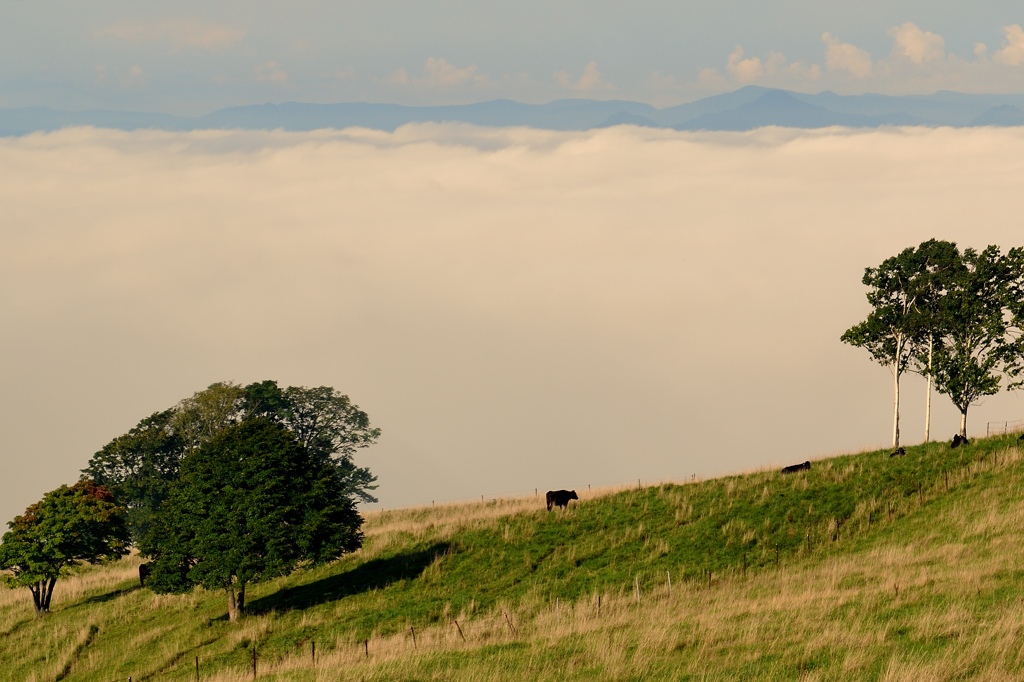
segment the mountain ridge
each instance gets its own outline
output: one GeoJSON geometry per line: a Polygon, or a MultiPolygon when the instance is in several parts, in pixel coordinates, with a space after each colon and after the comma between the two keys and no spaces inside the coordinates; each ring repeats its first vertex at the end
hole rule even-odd
{"type": "Polygon", "coordinates": [[[836,125],[857,128],[874,128],[884,126],[943,126],[1024,125],[1024,118],[1016,113],[1024,109],[1024,94],[994,95],[939,91],[929,95],[888,95],[873,93],[842,95],[829,91],[812,94],[749,85],[740,89],[665,108],[628,100],[562,99],[540,104],[523,103],[503,98],[468,104],[421,106],[366,102],[319,103],[289,102],[229,106],[198,116],[180,116],[162,113],[94,109],[71,111],[42,107],[0,108],[0,135],[13,136],[85,126],[126,130],[152,130],[183,131],[219,129],[306,131],[358,127],[392,131],[405,124],[454,122],[489,127],[521,126],[561,131],[586,130],[624,124],[682,130],[751,130],[769,125],[809,129],[836,125]]]}

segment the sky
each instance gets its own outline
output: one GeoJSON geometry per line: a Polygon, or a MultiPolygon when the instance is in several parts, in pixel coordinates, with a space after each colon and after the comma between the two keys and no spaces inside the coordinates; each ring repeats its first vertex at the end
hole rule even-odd
{"type": "Polygon", "coordinates": [[[1024,93],[1024,14],[1018,1],[865,0],[855,3],[829,3],[812,0],[641,1],[628,3],[599,0],[525,0],[515,3],[457,0],[423,2],[296,0],[288,2],[101,0],[86,3],[75,0],[0,0],[0,107],[98,108],[198,115],[226,106],[285,101],[324,102],[366,101],[426,105],[476,102],[500,98],[536,103],[569,97],[637,100],[664,107],[752,84],[803,91],[923,93],[945,90],[1024,93]]]}
{"type": "MultiPolygon", "coordinates": [[[[8,520],[54,487],[74,481],[93,453],[144,418],[218,381],[278,380],[282,385],[333,386],[365,409],[384,435],[356,460],[379,475],[380,508],[627,483],[678,480],[781,465],[888,444],[891,431],[891,377],[862,351],[839,343],[840,334],[868,314],[862,271],[927,238],[949,239],[963,246],[1021,245],[1024,129],[761,130],[747,133],[693,133],[624,127],[573,133],[449,125],[409,125],[395,131],[241,132],[124,132],[81,128],[0,139],[0,459],[0,518],[8,520]]],[[[988,398],[970,411],[969,433],[984,434],[987,421],[1024,420],[1024,391],[988,398]]],[[[904,442],[923,439],[923,382],[910,376],[904,382],[904,442]]],[[[958,415],[945,397],[935,397],[933,437],[948,440],[958,428],[958,415]]]]}

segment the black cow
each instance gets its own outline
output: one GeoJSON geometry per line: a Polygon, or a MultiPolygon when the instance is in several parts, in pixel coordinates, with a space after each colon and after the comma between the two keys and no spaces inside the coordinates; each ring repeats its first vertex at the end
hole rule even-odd
{"type": "Polygon", "coordinates": [[[567,507],[570,500],[577,500],[579,499],[575,490],[570,491],[566,490],[558,490],[556,491],[548,491],[546,494],[546,502],[547,510],[551,511],[553,506],[562,507],[567,507]]]}
{"type": "Polygon", "coordinates": [[[140,564],[139,569],[139,578],[140,586],[144,586],[146,580],[150,574],[151,570],[151,565],[149,562],[140,564]]]}
{"type": "Polygon", "coordinates": [[[811,466],[810,461],[806,461],[803,463],[784,467],[781,471],[782,474],[789,474],[796,473],[803,470],[810,470],[811,466]]]}
{"type": "Polygon", "coordinates": [[[962,445],[969,445],[969,440],[965,437],[961,437],[958,433],[953,437],[950,448],[954,449],[962,445]]]}
{"type": "Polygon", "coordinates": [[[1021,441],[1024,441],[1024,434],[1022,434],[1018,439],[1019,443],[1021,441]]]}
{"type": "Polygon", "coordinates": [[[888,456],[890,457],[905,456],[906,453],[904,448],[903,447],[899,447],[888,456]]]}

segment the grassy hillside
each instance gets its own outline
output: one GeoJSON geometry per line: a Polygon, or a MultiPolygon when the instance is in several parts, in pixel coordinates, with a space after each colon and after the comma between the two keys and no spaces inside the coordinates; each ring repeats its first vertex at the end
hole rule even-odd
{"type": "Polygon", "coordinates": [[[194,680],[197,656],[202,680],[249,680],[254,647],[260,680],[770,679],[1021,679],[1024,670],[1024,465],[1016,440],[995,437],[953,451],[944,443],[910,448],[902,459],[874,452],[816,461],[809,472],[785,476],[769,471],[684,483],[586,494],[567,511],[545,512],[542,499],[525,498],[368,514],[365,549],[330,565],[253,588],[246,622],[229,626],[223,594],[197,591],[185,596],[161,596],[137,587],[137,558],[94,569],[58,583],[51,615],[35,620],[28,590],[0,591],[0,678],[14,680],[194,680]]]}

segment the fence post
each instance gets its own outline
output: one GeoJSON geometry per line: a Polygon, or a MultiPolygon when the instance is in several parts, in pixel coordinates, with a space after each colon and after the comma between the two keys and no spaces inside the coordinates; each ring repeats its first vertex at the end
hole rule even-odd
{"type": "Polygon", "coordinates": [[[315,640],[311,642],[311,657],[312,663],[315,667],[316,661],[315,640]]]}
{"type": "Polygon", "coordinates": [[[414,644],[414,650],[418,650],[418,646],[414,629],[414,627],[410,626],[410,632],[411,632],[414,644]]]}
{"type": "Polygon", "coordinates": [[[640,601],[640,592],[639,587],[638,576],[636,574],[634,584],[635,588],[635,592],[636,602],[639,603],[640,601]]]}
{"type": "Polygon", "coordinates": [[[514,626],[511,621],[509,616],[507,612],[503,612],[503,615],[511,633],[515,636],[517,636],[517,632],[514,626]]]}
{"type": "Polygon", "coordinates": [[[466,643],[466,639],[457,620],[457,619],[452,618],[453,621],[461,638],[464,643],[466,643]]]}
{"type": "Polygon", "coordinates": [[[364,650],[365,658],[368,658],[368,639],[364,640],[364,650]]]}
{"type": "Polygon", "coordinates": [[[196,682],[199,682],[200,678],[199,660],[197,655],[195,659],[196,682]]]}
{"type": "Polygon", "coordinates": [[[666,570],[668,593],[670,597],[672,592],[672,587],[670,570],[666,570]]]}

